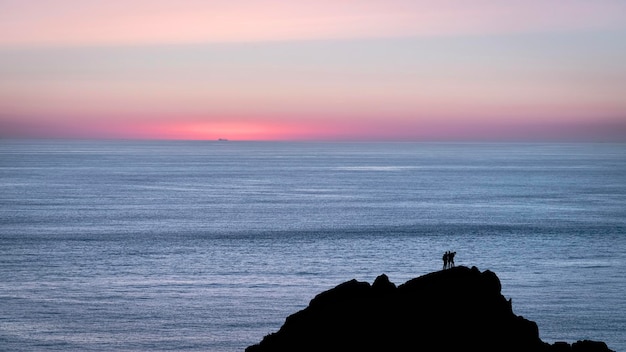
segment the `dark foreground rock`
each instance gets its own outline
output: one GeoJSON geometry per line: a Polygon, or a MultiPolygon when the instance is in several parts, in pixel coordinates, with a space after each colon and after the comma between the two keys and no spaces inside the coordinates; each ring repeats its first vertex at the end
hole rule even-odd
{"type": "Polygon", "coordinates": [[[343,351],[525,351],[557,352],[564,351],[580,352],[611,351],[605,343],[585,340],[573,343],[559,342],[550,345],[540,340],[537,324],[514,314],[511,305],[501,294],[501,284],[497,276],[491,271],[480,272],[477,268],[457,267],[418,277],[396,287],[384,274],[375,279],[373,284],[351,280],[319,294],[311,301],[308,307],[288,317],[278,332],[266,335],[260,343],[248,347],[245,352],[290,351],[316,351],[320,352],[343,351]]]}

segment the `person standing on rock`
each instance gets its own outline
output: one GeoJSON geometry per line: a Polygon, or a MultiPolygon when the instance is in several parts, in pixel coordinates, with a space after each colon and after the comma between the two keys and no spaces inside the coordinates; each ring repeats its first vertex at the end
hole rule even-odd
{"type": "Polygon", "coordinates": [[[448,267],[451,268],[455,266],[454,259],[454,255],[455,257],[456,252],[448,252],[448,267]]]}
{"type": "Polygon", "coordinates": [[[443,255],[442,260],[443,258],[443,270],[447,269],[448,265],[449,255],[449,251],[446,251],[443,255]]]}

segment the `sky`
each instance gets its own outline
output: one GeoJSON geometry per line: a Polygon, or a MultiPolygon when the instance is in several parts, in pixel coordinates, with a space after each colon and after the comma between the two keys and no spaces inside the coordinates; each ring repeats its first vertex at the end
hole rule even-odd
{"type": "Polygon", "coordinates": [[[318,0],[314,1],[234,0],[0,0],[0,138],[63,138],[237,140],[378,140],[413,141],[474,140],[520,141],[626,141],[626,0],[318,0]]]}

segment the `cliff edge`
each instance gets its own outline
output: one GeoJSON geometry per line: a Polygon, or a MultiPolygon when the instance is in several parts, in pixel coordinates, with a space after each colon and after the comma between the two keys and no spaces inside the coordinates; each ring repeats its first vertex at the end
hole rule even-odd
{"type": "Polygon", "coordinates": [[[460,266],[423,275],[398,286],[390,282],[387,276],[383,274],[376,278],[373,284],[350,280],[317,295],[306,308],[289,316],[279,330],[264,337],[260,343],[247,347],[245,352],[312,351],[477,351],[604,352],[612,352],[604,342],[584,340],[572,343],[560,342],[549,344],[540,340],[537,324],[513,313],[511,302],[505,299],[501,292],[500,280],[493,272],[460,266]]]}

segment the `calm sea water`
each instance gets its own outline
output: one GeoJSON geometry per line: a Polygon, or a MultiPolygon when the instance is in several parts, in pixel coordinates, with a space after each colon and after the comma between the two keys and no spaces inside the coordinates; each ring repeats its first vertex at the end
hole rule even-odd
{"type": "Polygon", "coordinates": [[[281,143],[211,142],[33,141],[0,140],[0,351],[240,351],[278,329],[288,315],[306,307],[315,294],[353,278],[370,282],[385,272],[395,284],[441,268],[441,254],[447,250],[457,250],[456,263],[494,271],[502,280],[504,297],[512,298],[514,312],[538,323],[543,341],[591,339],[605,341],[614,351],[626,350],[626,144],[281,143]]]}

